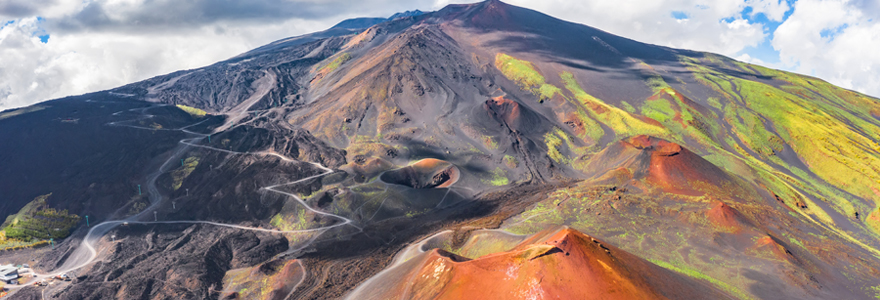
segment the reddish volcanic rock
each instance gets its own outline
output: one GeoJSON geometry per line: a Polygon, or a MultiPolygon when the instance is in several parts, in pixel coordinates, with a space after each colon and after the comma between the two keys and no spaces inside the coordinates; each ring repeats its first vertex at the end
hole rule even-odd
{"type": "Polygon", "coordinates": [[[776,239],[768,235],[758,239],[755,243],[748,251],[759,256],[768,256],[775,259],[786,261],[793,263],[797,263],[796,259],[792,253],[776,239]]]}
{"type": "Polygon", "coordinates": [[[708,218],[713,225],[727,229],[737,231],[741,231],[744,227],[751,226],[751,224],[740,212],[723,202],[719,201],[713,205],[713,207],[707,212],[708,218]]]}
{"type": "Polygon", "coordinates": [[[486,101],[484,107],[490,114],[498,118],[507,124],[515,124],[519,120],[520,114],[520,107],[518,103],[509,99],[500,96],[486,101]]]}
{"type": "Polygon", "coordinates": [[[378,293],[367,293],[371,299],[521,299],[722,299],[729,298],[708,286],[662,268],[608,244],[571,229],[566,228],[558,231],[538,233],[510,251],[492,254],[471,260],[436,249],[426,253],[417,268],[402,274],[408,280],[387,283],[395,286],[377,285],[378,293]]]}
{"type": "MultiPolygon", "coordinates": [[[[591,164],[587,169],[593,170],[600,176],[607,172],[609,168],[623,166],[629,168],[633,172],[632,180],[643,180],[650,185],[659,188],[665,192],[678,194],[699,196],[709,192],[725,194],[733,193],[730,189],[738,187],[733,178],[724,171],[698,155],[679,145],[659,138],[642,135],[619,141],[611,145],[591,160],[591,164]]],[[[614,182],[619,185],[625,182],[614,182]]]]}
{"type": "Polygon", "coordinates": [[[491,120],[494,122],[482,123],[490,127],[494,125],[499,124],[506,127],[510,130],[520,132],[543,132],[554,126],[549,122],[544,117],[518,102],[503,96],[499,96],[485,101],[482,106],[483,110],[487,113],[489,118],[485,118],[481,116],[476,117],[485,121],[491,120]]]}

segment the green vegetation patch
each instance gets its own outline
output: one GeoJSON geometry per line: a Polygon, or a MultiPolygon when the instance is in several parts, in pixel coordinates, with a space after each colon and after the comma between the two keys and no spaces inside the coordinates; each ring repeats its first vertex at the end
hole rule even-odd
{"type": "Polygon", "coordinates": [[[41,105],[33,105],[35,106],[31,106],[12,110],[1,113],[0,114],[0,120],[6,119],[12,117],[42,110],[46,108],[47,108],[47,106],[41,105]]]}
{"type": "Polygon", "coordinates": [[[630,113],[635,113],[636,111],[634,107],[629,103],[626,101],[621,101],[621,105],[624,109],[625,110],[630,113]]]}
{"type": "Polygon", "coordinates": [[[657,121],[661,123],[666,123],[675,117],[677,112],[675,108],[673,108],[671,103],[667,99],[660,97],[656,97],[656,99],[650,99],[646,101],[642,107],[642,114],[657,121]]]}
{"type": "Polygon", "coordinates": [[[299,209],[295,215],[287,215],[280,213],[277,214],[271,218],[270,223],[273,226],[283,231],[287,231],[302,230],[308,229],[309,225],[306,215],[306,209],[299,209]]]}
{"type": "Polygon", "coordinates": [[[128,214],[128,216],[132,216],[144,211],[149,203],[149,199],[144,195],[135,195],[130,198],[129,204],[130,203],[128,214]]]}
{"type": "Polygon", "coordinates": [[[697,270],[682,266],[676,266],[663,261],[652,259],[648,260],[661,267],[698,279],[705,280],[739,299],[755,299],[750,295],[745,293],[733,286],[709,276],[706,275],[697,270]]]}
{"type": "MultiPolygon", "coordinates": [[[[587,232],[640,257],[648,259],[661,267],[712,283],[732,296],[742,299],[752,299],[751,295],[745,292],[751,281],[733,270],[749,267],[738,263],[727,263],[725,253],[713,254],[703,253],[691,246],[695,238],[703,238],[708,230],[713,230],[702,213],[682,213],[686,211],[704,210],[706,204],[698,197],[664,200],[660,197],[634,195],[610,185],[594,185],[588,182],[582,182],[575,185],[548,193],[547,199],[536,204],[504,225],[506,231],[518,234],[533,234],[551,226],[567,225],[582,232],[587,232]],[[670,217],[695,225],[684,227],[674,221],[670,222],[670,217]]],[[[764,262],[754,262],[758,265],[764,262]]]]}
{"type": "Polygon", "coordinates": [[[46,201],[51,195],[51,193],[36,198],[22,209],[16,214],[8,217],[0,233],[0,247],[9,246],[8,244],[32,243],[44,240],[53,239],[62,239],[70,235],[70,230],[80,221],[80,217],[65,210],[60,211],[49,207],[46,201]]]}
{"type": "Polygon", "coordinates": [[[658,89],[655,94],[648,98],[641,107],[641,111],[643,115],[659,122],[669,130],[671,136],[677,140],[684,140],[685,137],[689,137],[703,145],[709,147],[721,147],[713,138],[714,133],[720,131],[720,126],[716,123],[717,117],[711,110],[707,115],[694,108],[699,104],[692,102],[676,90],[668,86],[663,88],[658,89]]]}
{"type": "Polygon", "coordinates": [[[875,137],[866,134],[880,132],[880,127],[864,120],[871,118],[860,118],[859,115],[866,116],[867,112],[850,110],[854,103],[862,103],[858,95],[850,93],[821,81],[789,73],[751,66],[741,65],[747,71],[757,70],[765,76],[769,76],[792,83],[778,88],[767,84],[724,75],[691,60],[683,60],[691,70],[708,85],[720,86],[721,93],[737,101],[756,116],[751,116],[742,109],[725,108],[725,119],[739,118],[744,120],[737,130],[742,132],[742,136],[758,135],[749,142],[755,144],[756,152],[766,153],[784,143],[788,143],[816,175],[836,187],[863,198],[870,199],[877,196],[872,188],[880,184],[880,153],[875,137]],[[757,116],[773,125],[765,130],[775,130],[780,141],[767,134],[763,134],[757,116]],[[735,111],[737,116],[731,116],[735,111]]]}
{"type": "Polygon", "coordinates": [[[494,171],[490,172],[490,179],[483,179],[482,182],[493,186],[504,186],[510,183],[505,171],[498,166],[494,171]]]}
{"type": "Polygon", "coordinates": [[[352,59],[352,56],[348,53],[342,53],[342,54],[338,56],[332,61],[320,69],[319,72],[325,73],[329,73],[334,71],[343,64],[348,61],[352,59]]]}
{"type": "MultiPolygon", "coordinates": [[[[812,105],[813,101],[800,100],[770,86],[752,82],[739,82],[743,93],[755,110],[767,115],[778,127],[782,127],[792,147],[814,172],[825,180],[857,195],[869,199],[876,196],[871,188],[880,185],[880,156],[875,149],[876,143],[848,126],[849,121],[827,113],[830,110],[812,105]]],[[[880,132],[880,127],[874,126],[870,132],[880,132]]]]}
{"type": "Polygon", "coordinates": [[[670,87],[660,75],[654,75],[649,77],[646,81],[646,84],[655,91],[653,92],[658,92],[664,89],[670,88],[670,87]]]}
{"type": "Polygon", "coordinates": [[[643,134],[657,137],[668,138],[670,136],[667,130],[661,126],[654,125],[646,122],[619,108],[607,104],[603,101],[585,92],[578,82],[577,82],[572,73],[567,72],[563,72],[560,76],[568,89],[580,103],[586,108],[589,113],[591,118],[595,119],[609,127],[619,136],[624,137],[639,135],[643,134]]]}
{"type": "Polygon", "coordinates": [[[869,292],[869,296],[871,296],[875,298],[876,299],[880,299],[880,285],[876,285],[878,286],[873,286],[868,288],[869,292]]]}
{"type": "Polygon", "coordinates": [[[544,135],[544,140],[548,149],[548,156],[555,161],[563,165],[567,165],[570,163],[570,159],[561,152],[563,143],[562,139],[553,132],[549,132],[544,135]]]}
{"type": "MultiPolygon", "coordinates": [[[[880,135],[874,134],[880,131],[876,121],[867,110],[878,102],[856,93],[847,91],[813,78],[732,61],[726,63],[715,57],[710,58],[727,67],[732,64],[746,73],[771,77],[784,83],[778,86],[731,76],[712,68],[712,62],[697,58],[681,57],[681,60],[701,83],[713,89],[722,96],[713,107],[722,108],[724,122],[730,124],[729,129],[733,133],[724,138],[724,142],[735,153],[729,153],[723,149],[716,149],[715,161],[723,157],[721,164],[726,167],[744,163],[754,171],[742,173],[764,184],[793,210],[796,217],[804,217],[812,222],[823,223],[843,238],[860,245],[863,243],[836,227],[828,212],[810,199],[816,199],[829,204],[830,208],[845,216],[853,216],[857,212],[873,211],[876,206],[877,187],[880,182],[880,135]],[[774,154],[785,149],[788,144],[805,164],[806,170],[790,165],[774,154]],[[787,170],[791,175],[780,172],[787,170]]],[[[869,215],[864,225],[876,232],[869,215]]]]}
{"type": "Polygon", "coordinates": [[[176,191],[181,187],[184,180],[192,173],[199,163],[199,157],[193,156],[185,159],[182,166],[175,170],[171,173],[173,181],[172,184],[172,189],[176,191]]]}
{"type": "Polygon", "coordinates": [[[539,73],[531,62],[517,59],[506,54],[500,53],[496,55],[495,66],[501,71],[504,76],[518,84],[523,89],[539,97],[539,101],[543,101],[551,98],[557,94],[561,94],[561,89],[555,86],[546,83],[544,76],[539,73]]]}
{"type": "Polygon", "coordinates": [[[578,105],[576,113],[577,118],[581,123],[584,128],[584,133],[578,136],[580,138],[583,140],[589,140],[593,145],[597,142],[605,135],[605,131],[599,123],[589,116],[584,107],[578,105]]]}
{"type": "Polygon", "coordinates": [[[188,113],[194,117],[199,118],[203,117],[207,115],[207,112],[203,110],[196,108],[184,105],[179,104],[175,106],[188,113]]]}
{"type": "Polygon", "coordinates": [[[763,158],[768,158],[782,151],[785,145],[781,138],[768,130],[765,126],[763,121],[758,115],[731,102],[724,106],[725,120],[730,124],[734,125],[733,130],[737,137],[756,153],[760,154],[763,158]]]}

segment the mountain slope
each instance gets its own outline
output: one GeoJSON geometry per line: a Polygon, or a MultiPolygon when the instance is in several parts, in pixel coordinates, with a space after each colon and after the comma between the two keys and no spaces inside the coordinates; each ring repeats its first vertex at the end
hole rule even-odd
{"type": "MultiPolygon", "coordinates": [[[[108,250],[114,243],[132,246],[125,253],[101,254],[107,262],[98,268],[88,259],[74,287],[57,293],[65,298],[109,297],[118,286],[81,288],[114,276],[148,299],[180,297],[169,283],[134,284],[131,265],[148,277],[204,270],[191,284],[195,298],[253,297],[254,293],[216,287],[257,287],[271,298],[340,299],[356,288],[359,294],[384,293],[400,285],[371,285],[417,245],[425,246],[418,261],[429,259],[461,267],[437,271],[436,278],[484,278],[501,288],[514,288],[481,267],[510,264],[480,257],[493,252],[508,258],[546,240],[536,239],[517,249],[511,238],[484,234],[483,228],[528,236],[563,225],[590,235],[616,253],[629,253],[623,262],[603,262],[631,283],[627,296],[690,298],[691,293],[734,298],[862,299],[874,296],[880,283],[880,100],[840,88],[811,77],[763,68],[712,54],[648,45],[494,0],[466,5],[451,5],[437,12],[394,18],[367,28],[334,28],[319,33],[285,39],[201,69],[180,71],[100,93],[47,102],[45,110],[10,114],[3,128],[29,128],[72,111],[89,112],[91,126],[64,133],[76,139],[43,139],[49,149],[68,143],[81,150],[101,136],[127,143],[100,143],[113,161],[144,166],[112,173],[107,166],[86,163],[65,169],[70,174],[94,174],[114,186],[144,185],[145,195],[133,199],[120,188],[101,191],[113,196],[56,199],[53,206],[104,219],[188,221],[186,229],[167,231],[159,223],[131,229],[107,226],[98,231],[83,227],[55,251],[41,251],[40,268],[57,271],[89,257],[80,241],[108,250]],[[246,271],[279,268],[298,283],[269,285],[241,280],[246,271]],[[182,249],[211,258],[178,266],[156,247],[182,249]],[[266,256],[250,250],[256,241],[283,241],[266,256]],[[97,199],[123,199],[104,210],[80,204],[97,199]],[[85,99],[124,103],[113,109],[100,108],[85,99]],[[165,261],[159,269],[140,264],[147,257],[165,261]],[[449,239],[417,241],[447,229],[449,239]],[[468,254],[469,262],[433,249],[468,254]],[[188,115],[171,104],[206,115],[188,115]],[[235,230],[260,232],[258,236],[243,236],[235,230]]],[[[23,180],[10,177],[8,214],[14,213],[34,197],[52,192],[74,196],[86,182],[53,177],[28,182],[29,174],[45,174],[67,162],[63,158],[29,170],[26,164],[11,164],[23,180]]],[[[596,289],[568,290],[558,282],[583,280],[574,272],[536,286],[559,296],[609,292],[607,281],[572,284],[596,289]]],[[[467,286],[416,280],[425,299],[462,292],[467,286]]],[[[6,162],[35,160],[26,154],[43,152],[8,146],[0,153],[6,162]]],[[[541,264],[520,274],[526,284],[553,268],[541,264]]],[[[574,266],[599,266],[589,258],[603,253],[586,252],[574,266]]],[[[564,237],[581,246],[586,237],[567,230],[564,237]]],[[[569,266],[559,253],[549,254],[553,266],[569,266]]],[[[24,143],[34,135],[3,134],[24,143]]],[[[71,159],[89,162],[103,159],[80,154],[71,159]]],[[[414,267],[405,271],[416,275],[435,270],[414,267]]],[[[275,278],[275,272],[265,271],[261,278],[275,278]]]]}
{"type": "Polygon", "coordinates": [[[547,298],[576,299],[726,299],[725,295],[707,285],[694,282],[686,277],[647,262],[615,247],[571,229],[566,228],[559,230],[550,230],[539,233],[506,252],[489,254],[472,259],[456,255],[441,249],[434,249],[412,258],[349,295],[349,299],[387,299],[396,298],[419,299],[457,299],[478,297],[484,299],[538,299],[547,298]]]}

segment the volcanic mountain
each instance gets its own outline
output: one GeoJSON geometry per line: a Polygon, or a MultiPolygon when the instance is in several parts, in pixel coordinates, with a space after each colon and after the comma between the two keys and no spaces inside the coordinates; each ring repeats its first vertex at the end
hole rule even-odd
{"type": "Polygon", "coordinates": [[[469,298],[492,299],[537,299],[554,297],[564,299],[724,299],[728,297],[708,285],[702,284],[687,277],[660,267],[572,229],[565,228],[560,230],[549,230],[537,233],[509,251],[490,254],[474,259],[467,258],[439,249],[434,249],[417,256],[370,281],[365,286],[349,295],[349,299],[458,299],[469,298]]]}
{"type": "Polygon", "coordinates": [[[109,299],[321,299],[379,295],[431,298],[476,296],[526,298],[532,294],[576,298],[589,295],[629,298],[712,298],[869,299],[880,289],[880,100],[814,78],[743,63],[720,55],[650,45],[493,0],[467,5],[451,5],[435,12],[350,21],[325,31],[281,40],[203,68],[175,72],[101,92],[59,99],[0,113],[0,214],[9,216],[2,229],[0,263],[29,263],[42,278],[66,272],[74,281],[46,287],[14,286],[12,298],[109,299]],[[510,296],[501,291],[529,292],[510,296]]]}

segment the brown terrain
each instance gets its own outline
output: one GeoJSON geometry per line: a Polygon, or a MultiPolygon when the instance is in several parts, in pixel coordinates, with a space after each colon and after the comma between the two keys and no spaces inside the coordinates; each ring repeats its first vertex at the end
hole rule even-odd
{"type": "Polygon", "coordinates": [[[650,45],[492,0],[390,18],[349,20],[323,32],[284,39],[203,68],[175,72],[110,90],[44,102],[28,108],[0,112],[0,213],[9,217],[4,233],[26,232],[31,237],[0,240],[7,245],[32,244],[38,248],[14,246],[0,254],[0,263],[30,263],[41,280],[66,272],[73,279],[44,286],[8,285],[11,299],[754,299],[875,299],[880,293],[880,100],[809,77],[751,65],[713,54],[650,45]],[[50,247],[39,221],[67,209],[71,234],[50,247]]]}
{"type": "Polygon", "coordinates": [[[434,249],[412,258],[396,268],[401,268],[392,274],[386,274],[381,283],[376,282],[370,293],[356,294],[357,299],[463,299],[467,298],[490,299],[542,299],[546,298],[577,299],[723,299],[728,297],[711,287],[662,268],[599,240],[568,228],[557,230],[539,232],[508,251],[486,255],[473,259],[459,256],[440,249],[434,249]]]}

